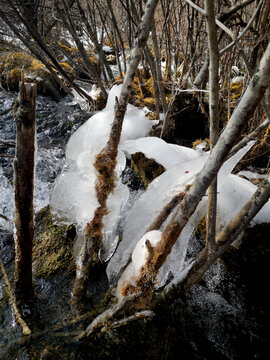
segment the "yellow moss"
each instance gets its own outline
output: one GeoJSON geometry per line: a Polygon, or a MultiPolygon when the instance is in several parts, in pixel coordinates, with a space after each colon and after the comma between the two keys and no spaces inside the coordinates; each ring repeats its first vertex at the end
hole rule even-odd
{"type": "Polygon", "coordinates": [[[73,69],[68,63],[64,62],[60,62],[59,65],[67,72],[72,73],[73,71],[73,69]]]}
{"type": "Polygon", "coordinates": [[[112,49],[114,45],[113,44],[107,36],[106,36],[103,42],[105,44],[103,45],[110,46],[112,49]]]}
{"type": "Polygon", "coordinates": [[[230,104],[232,108],[235,108],[240,97],[242,93],[243,87],[243,82],[239,81],[231,83],[230,84],[230,104]]]}
{"type": "Polygon", "coordinates": [[[97,60],[94,56],[90,56],[89,59],[92,64],[97,64],[97,60]]]}
{"type": "Polygon", "coordinates": [[[31,65],[33,58],[33,57],[20,51],[13,51],[15,52],[10,52],[1,56],[3,70],[8,72],[9,71],[17,67],[22,68],[22,67],[29,68],[31,65]]]}
{"type": "MultiPolygon", "coordinates": [[[[266,130],[262,139],[260,143],[260,146],[263,146],[269,139],[270,125],[269,125],[266,130]]],[[[262,120],[263,122],[264,120],[264,119],[266,115],[265,113],[262,120]]]]}
{"type": "Polygon", "coordinates": [[[30,68],[30,70],[31,70],[37,74],[40,70],[41,69],[46,69],[45,65],[38,60],[33,58],[30,68]]]}
{"type": "Polygon", "coordinates": [[[18,81],[19,82],[21,78],[21,69],[19,68],[16,68],[12,69],[9,73],[9,77],[15,81],[18,81]]]}
{"type": "Polygon", "coordinates": [[[155,105],[155,99],[153,98],[146,98],[144,99],[143,100],[144,104],[147,106],[155,105]]]}
{"type": "Polygon", "coordinates": [[[201,220],[200,222],[195,229],[195,233],[197,231],[199,231],[203,239],[206,239],[206,217],[204,216],[201,220]]]}
{"type": "MultiPolygon", "coordinates": [[[[156,120],[158,119],[156,113],[150,111],[147,115],[147,117],[151,120],[156,120]]],[[[160,137],[158,136],[161,134],[157,135],[156,135],[154,132],[152,136],[155,136],[160,137]]],[[[152,130],[151,129],[150,134],[152,134],[152,130]]],[[[159,130],[159,134],[160,132],[159,130]]]]}
{"type": "Polygon", "coordinates": [[[204,151],[208,151],[210,149],[210,145],[211,143],[209,138],[205,138],[207,139],[199,139],[195,140],[192,144],[192,148],[194,149],[200,144],[205,142],[206,143],[204,148],[203,149],[204,151]]]}
{"type": "Polygon", "coordinates": [[[64,45],[64,44],[60,42],[58,43],[63,50],[69,53],[69,54],[74,56],[75,55],[79,53],[78,49],[75,47],[70,47],[66,45],[64,45]]]}
{"type": "Polygon", "coordinates": [[[13,51],[0,56],[1,60],[0,73],[2,83],[12,90],[18,89],[18,85],[21,79],[21,75],[22,69],[24,72],[25,81],[35,81],[35,75],[47,79],[49,73],[45,66],[41,62],[30,55],[24,53],[20,51],[13,51]]]}

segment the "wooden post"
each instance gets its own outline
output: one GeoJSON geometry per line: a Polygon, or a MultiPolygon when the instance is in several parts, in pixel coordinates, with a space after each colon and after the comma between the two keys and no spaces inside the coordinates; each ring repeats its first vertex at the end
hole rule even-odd
{"type": "Polygon", "coordinates": [[[35,108],[36,84],[29,84],[22,81],[20,84],[20,91],[14,106],[14,117],[16,124],[16,149],[14,163],[14,190],[15,212],[15,232],[14,236],[15,240],[15,274],[14,279],[16,303],[19,305],[27,303],[33,294],[32,281],[32,252],[33,230],[33,201],[34,179],[34,163],[35,141],[35,108]]]}

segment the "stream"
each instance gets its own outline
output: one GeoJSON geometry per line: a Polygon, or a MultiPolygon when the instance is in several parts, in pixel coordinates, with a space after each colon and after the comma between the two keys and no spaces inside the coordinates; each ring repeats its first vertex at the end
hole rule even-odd
{"type": "MultiPolygon", "coordinates": [[[[91,348],[91,344],[83,345],[71,341],[71,334],[77,335],[88,323],[71,323],[72,315],[70,308],[70,298],[74,277],[64,274],[56,276],[50,280],[34,279],[35,303],[32,309],[26,308],[22,310],[24,316],[29,316],[34,311],[30,325],[34,335],[30,342],[22,338],[20,328],[16,324],[8,300],[5,282],[0,271],[0,359],[9,360],[46,359],[135,359],[139,356],[143,359],[213,359],[217,360],[266,359],[270,358],[267,330],[269,326],[269,295],[267,273],[269,269],[269,246],[265,245],[266,239],[262,237],[261,245],[250,254],[248,249],[243,249],[245,256],[234,250],[223,261],[216,264],[207,272],[204,279],[187,293],[185,297],[177,302],[158,319],[154,319],[147,333],[137,330],[114,332],[104,343],[100,340],[96,348],[91,348]],[[114,344],[109,348],[110,340],[114,344]],[[59,331],[54,330],[59,325],[59,331]],[[244,262],[250,258],[250,262],[244,262]]],[[[57,103],[47,97],[38,95],[36,106],[36,120],[38,152],[36,157],[35,190],[35,211],[37,212],[49,203],[49,193],[54,181],[65,165],[65,145],[70,135],[91,116],[90,112],[84,111],[67,96],[57,103]]],[[[0,258],[6,269],[12,284],[14,254],[12,217],[13,212],[12,197],[12,183],[13,175],[12,158],[15,148],[5,144],[15,142],[15,125],[13,121],[12,105],[17,95],[0,89],[0,140],[5,141],[0,144],[0,214],[6,218],[0,217],[0,258]]],[[[195,234],[188,250],[188,256],[193,257],[204,247],[203,240],[195,234]]],[[[100,283],[91,284],[92,291],[99,301],[100,289],[107,286],[105,277],[100,283]]],[[[131,169],[127,168],[125,172],[126,180],[133,176],[131,169]]],[[[133,192],[142,191],[137,181],[133,192]]]]}

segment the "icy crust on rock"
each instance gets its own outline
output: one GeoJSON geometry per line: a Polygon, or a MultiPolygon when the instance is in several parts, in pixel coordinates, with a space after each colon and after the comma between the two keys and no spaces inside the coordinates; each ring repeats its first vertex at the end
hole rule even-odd
{"type": "MultiPolygon", "coordinates": [[[[134,205],[127,219],[124,229],[122,240],[107,267],[107,273],[110,283],[118,276],[121,269],[127,262],[137,242],[142,236],[163,207],[177,194],[185,189],[186,185],[190,184],[194,181],[195,177],[203,167],[209,155],[208,153],[199,152],[200,156],[199,158],[178,164],[166,171],[152,182],[149,186],[147,190],[134,205]]],[[[174,275],[183,268],[189,240],[195,228],[206,212],[207,206],[207,197],[204,197],[191,217],[182,232],[168,257],[166,262],[161,269],[158,278],[158,286],[164,286],[170,273],[174,275]]],[[[239,161],[252,146],[254,142],[251,142],[223,164],[219,172],[218,179],[218,191],[221,192],[224,182],[235,166],[239,161]]]]}
{"type": "MultiPolygon", "coordinates": [[[[95,185],[97,178],[97,173],[94,165],[96,156],[106,145],[109,138],[112,123],[114,119],[114,111],[115,97],[120,95],[122,85],[112,87],[109,94],[107,104],[104,110],[100,111],[94,115],[75,132],[70,138],[67,144],[66,151],[67,168],[62,172],[55,182],[51,192],[50,203],[52,210],[56,217],[66,223],[74,223],[78,225],[78,230],[82,233],[85,226],[93,217],[95,209],[99,206],[96,196],[95,189],[95,185]]],[[[104,251],[102,257],[108,258],[116,246],[114,234],[122,212],[128,198],[129,191],[127,187],[121,184],[120,176],[126,165],[126,158],[123,152],[119,149],[117,159],[117,163],[115,171],[115,177],[116,187],[114,191],[110,196],[108,200],[108,213],[104,219],[104,251]]],[[[120,142],[142,136],[146,136],[155,122],[151,121],[145,116],[145,112],[129,104],[124,120],[120,142]]]]}
{"type": "Polygon", "coordinates": [[[166,169],[168,169],[179,163],[197,158],[201,156],[198,152],[192,149],[185,147],[177,145],[172,144],[168,144],[163,140],[159,138],[155,137],[146,137],[133,140],[127,140],[121,144],[121,149],[129,156],[137,152],[141,152],[148,158],[152,158],[166,169]]]}
{"type": "Polygon", "coordinates": [[[137,243],[134,250],[133,250],[131,258],[131,262],[124,271],[121,276],[118,282],[116,291],[116,295],[119,301],[124,297],[123,290],[128,286],[136,286],[136,281],[139,277],[141,273],[142,268],[146,263],[149,256],[149,252],[146,243],[147,239],[153,249],[157,245],[161,238],[163,232],[156,230],[152,230],[154,231],[147,232],[137,243]]]}

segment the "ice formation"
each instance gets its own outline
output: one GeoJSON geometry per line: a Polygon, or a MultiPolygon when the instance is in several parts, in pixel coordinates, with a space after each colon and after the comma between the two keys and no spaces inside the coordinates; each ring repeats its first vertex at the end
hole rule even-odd
{"type": "MultiPolygon", "coordinates": [[[[218,215],[218,233],[222,230],[228,222],[232,220],[233,218],[241,209],[257,190],[257,186],[252,184],[251,182],[240,177],[235,175],[230,174],[226,180],[222,188],[222,192],[218,193],[218,205],[217,209],[218,215]]],[[[254,218],[251,222],[251,226],[261,223],[270,221],[270,202],[268,201],[260,211],[254,218]]]]}
{"type": "Polygon", "coordinates": [[[110,281],[113,281],[117,276],[122,267],[126,264],[139,239],[143,236],[149,226],[158,214],[161,209],[171,200],[171,198],[180,192],[185,190],[186,185],[192,183],[196,175],[202,168],[208,157],[208,154],[205,155],[196,159],[187,162],[183,162],[174,166],[152,181],[148,187],[147,191],[144,192],[134,205],[127,218],[123,233],[122,240],[107,267],[107,274],[110,281]]]}
{"type": "MultiPolygon", "coordinates": [[[[146,191],[135,204],[127,218],[123,233],[122,240],[107,267],[107,274],[110,281],[113,281],[118,275],[121,269],[127,262],[137,242],[146,231],[149,226],[162,208],[168,203],[173,196],[184,190],[187,184],[191,184],[198,173],[202,168],[208,157],[208,153],[198,152],[201,156],[196,159],[180,163],[169,169],[159,176],[151,183],[146,191]]],[[[175,274],[183,268],[188,244],[190,238],[195,228],[205,213],[207,205],[207,198],[204,197],[186,225],[166,262],[160,270],[158,281],[160,287],[165,283],[170,273],[175,274]]],[[[238,162],[250,148],[254,142],[250,142],[249,144],[224,163],[219,172],[218,179],[218,191],[221,192],[222,187],[227,177],[238,162]]]]}
{"type": "Polygon", "coordinates": [[[152,230],[154,231],[147,232],[137,243],[134,250],[133,250],[131,258],[131,262],[124,271],[121,276],[118,282],[116,291],[116,295],[119,301],[124,297],[123,292],[126,286],[136,286],[136,280],[139,276],[144,265],[145,265],[148,258],[149,254],[146,244],[147,239],[150,243],[151,247],[155,247],[161,238],[162,232],[157,230],[152,230]]]}
{"type": "Polygon", "coordinates": [[[121,144],[121,148],[126,154],[130,155],[137,152],[141,152],[148,158],[154,158],[156,162],[164,166],[165,169],[169,169],[180,162],[188,161],[197,158],[201,156],[198,152],[192,149],[185,147],[167,143],[163,140],[159,138],[155,137],[146,137],[140,138],[134,140],[130,140],[126,141],[121,144]]]}
{"type": "MultiPolygon", "coordinates": [[[[129,260],[132,260],[121,276],[118,284],[117,297],[122,298],[122,289],[128,284],[134,284],[148,256],[145,240],[148,239],[154,247],[160,239],[161,231],[156,230],[146,234],[147,229],[164,206],[178,193],[184,191],[187,185],[192,183],[210,155],[202,150],[202,146],[195,150],[172,144],[168,144],[162,140],[154,137],[146,137],[153,124],[145,115],[145,111],[128,104],[122,131],[115,172],[116,189],[109,197],[107,203],[109,212],[104,218],[104,245],[99,257],[104,261],[109,261],[107,268],[107,274],[110,282],[117,278],[122,268],[126,266],[129,260]],[[136,152],[142,152],[149,158],[153,158],[159,163],[163,165],[166,171],[154,180],[136,202],[128,214],[125,223],[121,242],[115,252],[118,241],[117,234],[118,223],[122,219],[129,196],[129,191],[126,185],[121,184],[120,176],[126,165],[126,157],[136,152]]],[[[57,179],[51,192],[51,206],[54,213],[61,217],[62,221],[69,223],[76,223],[80,234],[91,219],[98,204],[95,192],[95,185],[97,176],[94,164],[96,155],[103,149],[107,142],[110,134],[111,125],[114,118],[114,109],[115,97],[120,95],[121,86],[114,86],[110,92],[105,109],[95,114],[71,136],[66,148],[67,167],[57,179]]],[[[238,176],[229,175],[237,163],[252,146],[252,142],[223,164],[218,174],[218,233],[227,224],[256,190],[256,186],[238,176]]],[[[187,248],[194,229],[206,212],[208,196],[204,196],[194,213],[189,220],[159,273],[157,287],[165,285],[170,274],[176,277],[185,274],[187,248]]],[[[270,221],[268,202],[253,222],[270,221]]]]}
{"type": "MultiPolygon", "coordinates": [[[[120,95],[122,85],[112,87],[109,94],[107,104],[105,108],[94,115],[75,132],[69,140],[66,149],[66,158],[68,166],[57,179],[51,192],[50,202],[53,213],[64,222],[77,224],[78,230],[81,234],[87,223],[92,219],[95,210],[99,204],[96,197],[95,188],[95,183],[97,179],[96,171],[94,167],[95,157],[105,146],[109,138],[111,127],[114,117],[114,111],[115,97],[120,95]]],[[[117,159],[117,165],[115,171],[116,188],[109,198],[107,204],[109,212],[104,218],[104,248],[102,251],[102,258],[105,260],[111,255],[116,245],[115,232],[123,210],[129,195],[129,191],[126,185],[122,185],[119,178],[126,164],[125,154],[119,149],[117,159]]],[[[147,135],[155,122],[148,119],[145,115],[144,111],[128,104],[126,115],[124,119],[120,143],[121,142],[138,137],[142,137],[147,135]]]]}

